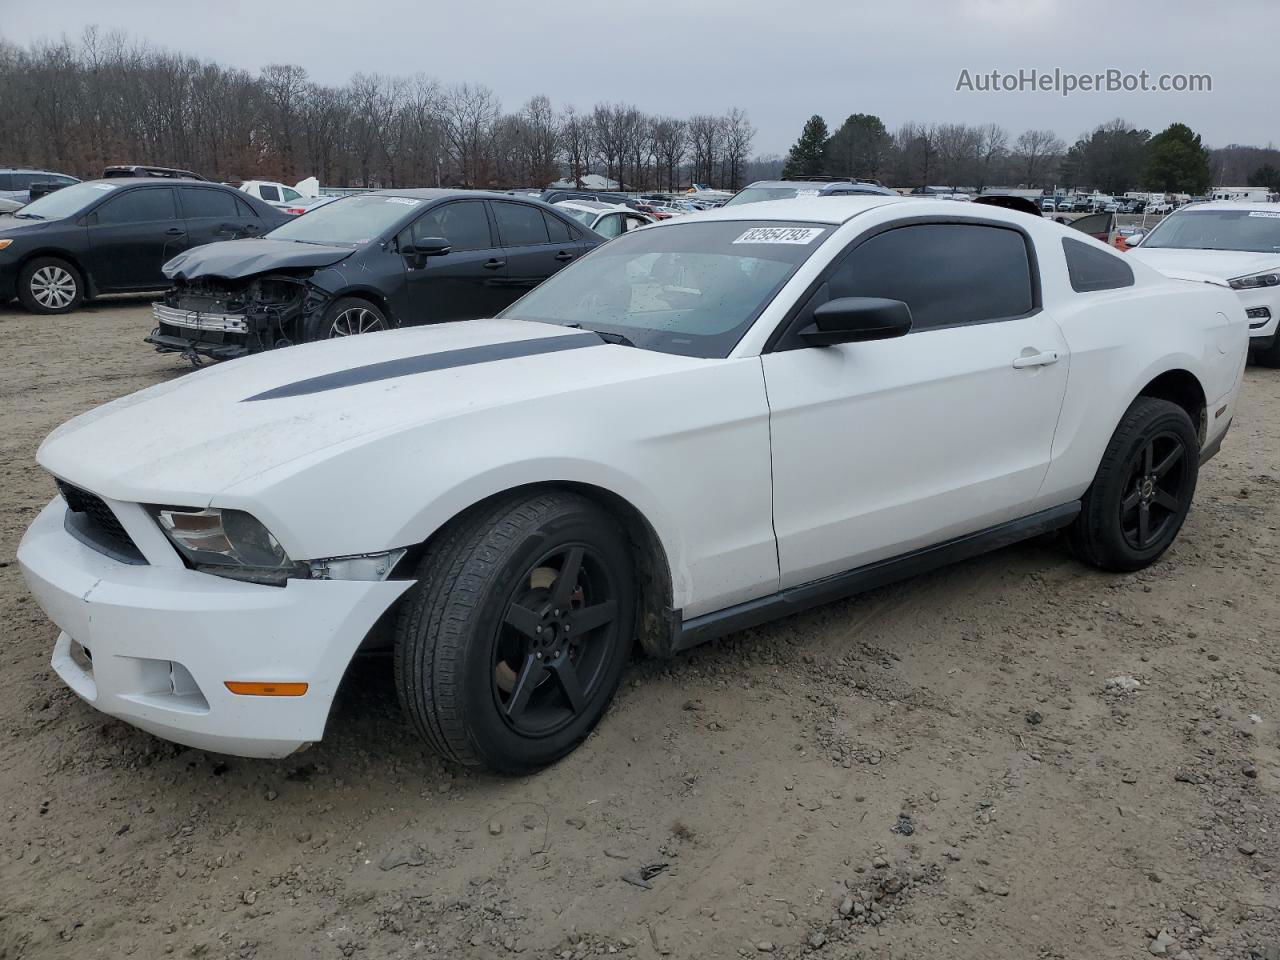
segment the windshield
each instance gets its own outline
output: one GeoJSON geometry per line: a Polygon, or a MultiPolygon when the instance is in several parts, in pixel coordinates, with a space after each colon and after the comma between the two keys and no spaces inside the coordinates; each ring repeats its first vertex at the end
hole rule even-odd
{"type": "Polygon", "coordinates": [[[1280,252],[1280,206],[1276,211],[1240,210],[1188,210],[1169,216],[1154,228],[1142,244],[1141,248],[1199,249],[1243,251],[1265,253],[1280,252]]]}
{"type": "Polygon", "coordinates": [[[639,347],[697,357],[725,357],[799,266],[818,248],[832,229],[829,225],[771,222],[731,221],[673,224],[624,234],[551,277],[503,312],[502,317],[560,324],[622,335],[639,347]]]}
{"type": "Polygon", "coordinates": [[[316,208],[267,234],[272,239],[336,245],[358,245],[370,242],[399,227],[406,218],[421,207],[423,201],[417,198],[379,195],[362,195],[343,198],[316,208]]]}
{"type": "Polygon", "coordinates": [[[558,206],[560,210],[579,222],[591,228],[599,214],[589,211],[562,206],[558,206]]]}
{"type": "Polygon", "coordinates": [[[54,220],[75,216],[94,201],[102,198],[104,194],[116,190],[116,185],[98,182],[84,182],[65,187],[37,199],[21,208],[14,216],[26,218],[54,220]]]}

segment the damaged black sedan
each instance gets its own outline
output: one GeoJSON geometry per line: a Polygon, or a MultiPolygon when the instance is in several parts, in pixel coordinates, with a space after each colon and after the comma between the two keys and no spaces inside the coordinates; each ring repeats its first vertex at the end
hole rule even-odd
{"type": "Polygon", "coordinates": [[[180,353],[197,364],[205,358],[226,359],[283,346],[413,325],[492,316],[572,260],[605,241],[546,204],[507,195],[470,190],[386,190],[344,198],[301,216],[261,238],[214,243],[172,258],[163,269],[175,286],[153,307],[157,326],[147,340],[160,351],[180,353]]]}

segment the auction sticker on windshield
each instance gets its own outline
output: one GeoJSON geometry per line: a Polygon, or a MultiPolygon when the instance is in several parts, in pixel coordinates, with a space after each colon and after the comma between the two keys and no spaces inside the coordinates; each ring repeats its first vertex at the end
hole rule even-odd
{"type": "Polygon", "coordinates": [[[747,230],[732,242],[736,244],[808,244],[824,232],[824,228],[816,227],[805,228],[801,227],[758,227],[747,230]]]}
{"type": "Polygon", "coordinates": [[[1280,219],[1280,212],[1258,211],[1251,211],[1248,215],[1249,217],[1262,218],[1275,218],[1280,219]]]}
{"type": "Polygon", "coordinates": [[[418,205],[421,201],[413,198],[391,197],[386,198],[386,202],[391,203],[396,203],[406,205],[418,205]]]}

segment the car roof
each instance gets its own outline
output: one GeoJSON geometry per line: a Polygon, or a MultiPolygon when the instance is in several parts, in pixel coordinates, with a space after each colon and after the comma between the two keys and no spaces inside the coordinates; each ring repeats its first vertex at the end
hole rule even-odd
{"type": "Polygon", "coordinates": [[[51,174],[55,174],[59,176],[72,176],[57,171],[35,168],[6,168],[0,168],[0,173],[28,173],[51,174]]]}
{"type": "Polygon", "coordinates": [[[228,190],[236,190],[218,182],[190,178],[168,177],[117,177],[113,178],[100,178],[81,182],[88,184],[93,184],[97,183],[108,184],[117,189],[141,187],[159,188],[176,184],[209,187],[216,187],[228,190]]]}
{"type": "Polygon", "coordinates": [[[353,196],[371,195],[378,196],[393,196],[429,200],[456,197],[503,200],[507,201],[518,200],[522,202],[541,202],[536,197],[516,195],[501,191],[464,189],[460,188],[407,188],[403,189],[383,189],[364,194],[354,194],[353,196]]]}
{"type": "Polygon", "coordinates": [[[768,221],[842,224],[867,211],[893,205],[902,205],[902,215],[930,217],[935,216],[951,219],[962,217],[1007,223],[1025,228],[1048,221],[1032,214],[988,205],[959,204],[955,201],[922,197],[867,195],[852,195],[831,197],[811,197],[764,201],[715,208],[690,214],[661,225],[661,229],[692,222],[721,221],[768,221]]]}
{"type": "Polygon", "coordinates": [[[1252,201],[1221,200],[1217,201],[1193,201],[1183,205],[1179,210],[1195,208],[1199,210],[1210,209],[1229,211],[1254,211],[1269,212],[1280,215],[1280,203],[1265,201],[1252,201]]]}
{"type": "Polygon", "coordinates": [[[625,209],[624,205],[607,203],[602,201],[584,200],[567,200],[554,203],[553,206],[561,206],[591,212],[599,212],[625,209]]]}

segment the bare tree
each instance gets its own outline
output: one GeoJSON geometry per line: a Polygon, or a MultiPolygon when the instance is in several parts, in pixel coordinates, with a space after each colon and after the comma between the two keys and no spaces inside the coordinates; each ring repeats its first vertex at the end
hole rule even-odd
{"type": "Polygon", "coordinates": [[[1015,168],[1023,184],[1027,186],[1043,186],[1055,160],[1065,154],[1066,146],[1050,129],[1030,129],[1019,135],[1015,142],[1011,155],[1016,164],[1015,168]]]}
{"type": "Polygon", "coordinates": [[[722,185],[733,191],[738,190],[742,184],[743,171],[757,130],[749,121],[744,111],[735,106],[723,120],[723,138],[728,181],[722,185]]]}
{"type": "Polygon", "coordinates": [[[490,148],[500,108],[496,97],[490,89],[482,85],[464,83],[451,86],[445,93],[443,113],[445,128],[455,163],[464,184],[475,187],[489,185],[491,166],[490,148]]]}
{"type": "Polygon", "coordinates": [[[655,154],[661,175],[656,179],[657,186],[664,187],[668,192],[677,189],[679,182],[679,172],[687,151],[687,135],[686,124],[679,119],[664,117],[654,121],[652,130],[655,154]]]}

